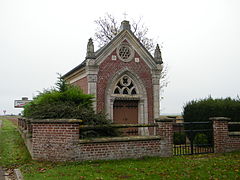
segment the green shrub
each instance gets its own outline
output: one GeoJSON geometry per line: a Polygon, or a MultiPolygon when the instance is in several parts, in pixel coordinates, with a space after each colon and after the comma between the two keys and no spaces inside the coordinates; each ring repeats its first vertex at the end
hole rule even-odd
{"type": "Polygon", "coordinates": [[[57,88],[49,90],[45,90],[34,98],[32,102],[24,106],[23,116],[28,118],[37,119],[62,119],[60,118],[69,119],[79,119],[83,120],[82,125],[104,125],[104,128],[97,129],[91,130],[91,134],[88,130],[81,130],[82,137],[95,136],[93,137],[106,136],[114,136],[118,135],[117,130],[105,125],[110,125],[111,122],[107,118],[105,114],[101,113],[95,113],[92,107],[93,96],[88,94],[84,94],[82,90],[77,87],[68,84],[60,77],[57,83],[56,82],[57,88]]]}
{"type": "Polygon", "coordinates": [[[210,116],[211,117],[227,117],[231,118],[232,121],[240,121],[240,99],[238,98],[235,99],[229,98],[214,99],[210,97],[207,97],[209,98],[198,100],[194,100],[189,102],[184,106],[183,117],[185,122],[207,121],[209,121],[210,116]]]}
{"type": "Polygon", "coordinates": [[[209,144],[207,135],[203,133],[197,133],[195,137],[194,136],[193,144],[194,144],[198,146],[206,146],[204,145],[209,144]]]}
{"type": "MultiPolygon", "coordinates": [[[[205,122],[209,121],[210,116],[211,117],[227,117],[231,118],[231,121],[240,121],[240,99],[238,98],[235,99],[229,98],[214,99],[210,97],[207,98],[198,100],[194,100],[187,103],[184,107],[183,113],[183,117],[185,122],[200,122],[205,121],[205,122]]],[[[185,130],[191,130],[189,129],[196,130],[207,129],[211,130],[212,129],[212,125],[211,123],[209,124],[199,124],[193,125],[185,124],[184,127],[185,130]]],[[[193,141],[197,133],[195,132],[191,133],[193,134],[187,133],[188,138],[192,141],[193,141]]],[[[211,142],[212,140],[212,133],[207,133],[209,134],[206,134],[208,141],[211,142]]],[[[231,132],[231,127],[230,130],[231,132]]]]}
{"type": "Polygon", "coordinates": [[[173,138],[173,140],[175,145],[185,144],[186,142],[186,134],[182,132],[175,132],[173,138]]]}

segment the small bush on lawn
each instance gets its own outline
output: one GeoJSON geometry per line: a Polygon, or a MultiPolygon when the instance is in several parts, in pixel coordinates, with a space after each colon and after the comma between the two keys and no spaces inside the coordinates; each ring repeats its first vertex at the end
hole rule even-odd
{"type": "Polygon", "coordinates": [[[197,133],[194,139],[193,143],[198,146],[204,146],[210,143],[208,143],[208,138],[206,134],[202,133],[197,133]]]}
{"type": "Polygon", "coordinates": [[[175,132],[173,138],[173,140],[175,145],[185,144],[186,142],[186,134],[182,132],[175,132]]]}
{"type": "Polygon", "coordinates": [[[95,113],[92,107],[93,96],[88,94],[84,94],[82,90],[75,86],[69,85],[60,77],[57,83],[56,82],[57,88],[49,90],[45,90],[35,97],[32,102],[31,102],[24,107],[23,116],[28,118],[37,119],[59,119],[63,118],[68,119],[72,118],[73,119],[79,119],[83,120],[83,125],[104,125],[104,128],[102,128],[91,130],[81,130],[82,137],[89,137],[110,136],[114,136],[118,135],[117,130],[105,125],[110,125],[110,120],[108,120],[105,114],[101,113],[95,113]]]}

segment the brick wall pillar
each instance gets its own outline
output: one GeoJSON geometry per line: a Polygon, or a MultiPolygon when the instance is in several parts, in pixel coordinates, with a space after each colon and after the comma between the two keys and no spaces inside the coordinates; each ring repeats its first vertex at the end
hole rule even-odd
{"type": "Polygon", "coordinates": [[[156,135],[161,137],[161,148],[163,158],[164,156],[168,157],[173,155],[173,120],[169,118],[164,118],[166,119],[157,119],[155,120],[158,125],[158,127],[156,129],[156,135]]]}
{"type": "Polygon", "coordinates": [[[32,124],[29,122],[27,122],[27,129],[28,133],[32,133],[32,124]]]}
{"type": "Polygon", "coordinates": [[[228,146],[229,146],[228,141],[229,143],[229,137],[228,132],[229,134],[228,127],[228,121],[230,121],[230,118],[222,117],[213,117],[209,119],[213,121],[213,127],[214,145],[214,152],[216,153],[220,153],[227,152],[228,146]]]}
{"type": "Polygon", "coordinates": [[[24,118],[18,118],[18,126],[22,129],[20,130],[25,130],[25,126],[26,122],[25,123],[26,119],[24,118]]]}
{"type": "Polygon", "coordinates": [[[74,145],[78,140],[79,142],[79,120],[65,120],[59,119],[61,120],[36,120],[32,121],[32,155],[33,159],[42,160],[60,161],[65,160],[74,160],[74,154],[73,156],[74,150],[74,145]]]}
{"type": "Polygon", "coordinates": [[[21,128],[22,128],[22,119],[20,118],[18,118],[18,127],[21,128]]]}

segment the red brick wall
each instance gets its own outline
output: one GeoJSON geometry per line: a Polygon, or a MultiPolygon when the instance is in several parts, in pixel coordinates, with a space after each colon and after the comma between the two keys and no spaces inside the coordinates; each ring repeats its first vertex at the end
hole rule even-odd
{"type": "Polygon", "coordinates": [[[81,79],[76,81],[76,82],[73,83],[73,85],[75,85],[81,88],[85,94],[88,94],[88,84],[87,77],[85,77],[81,79]]]}
{"type": "Polygon", "coordinates": [[[157,122],[158,124],[158,128],[156,128],[156,135],[161,137],[162,141],[163,141],[164,145],[162,148],[163,154],[164,152],[163,156],[171,156],[173,153],[173,122],[171,121],[164,121],[164,119],[161,123],[161,121],[157,122]]]}
{"type": "Polygon", "coordinates": [[[171,135],[171,123],[159,122],[159,126],[157,131],[160,137],[150,137],[143,139],[136,138],[132,141],[131,138],[123,139],[120,138],[116,141],[111,141],[111,139],[107,141],[101,142],[89,142],[80,141],[79,136],[79,123],[66,122],[62,123],[56,122],[52,123],[51,120],[48,123],[44,122],[32,123],[32,144],[30,149],[32,157],[37,160],[60,161],[71,161],[86,160],[109,159],[138,158],[138,157],[151,156],[172,156],[172,145],[170,148],[168,140],[173,138],[172,137],[168,138],[165,136],[171,135]]]}
{"type": "Polygon", "coordinates": [[[161,150],[161,140],[142,140],[138,141],[130,141],[114,142],[94,143],[90,143],[82,144],[78,145],[79,150],[78,151],[77,160],[89,160],[110,159],[114,159],[133,158],[137,158],[147,156],[161,156],[162,151],[161,150]]]}
{"type": "Polygon", "coordinates": [[[229,136],[229,145],[228,152],[235,151],[239,151],[240,149],[240,136],[229,136]]]}
{"type": "Polygon", "coordinates": [[[73,157],[72,150],[74,143],[75,142],[79,140],[79,125],[77,124],[52,123],[47,123],[35,124],[35,122],[32,126],[32,149],[33,159],[44,160],[61,161],[68,160],[72,160],[73,157]]]}
{"type": "Polygon", "coordinates": [[[148,66],[138,54],[135,50],[135,57],[134,57],[132,61],[126,63],[117,58],[117,60],[111,60],[113,54],[117,56],[116,51],[115,49],[112,54],[111,54],[100,64],[99,69],[98,75],[97,90],[97,111],[104,111],[105,104],[105,91],[107,87],[108,80],[118,71],[125,68],[126,67],[128,67],[131,72],[138,75],[141,79],[145,88],[146,88],[148,101],[148,115],[149,123],[153,122],[153,89],[151,71],[149,67],[148,66]],[[134,60],[134,58],[139,58],[140,62],[138,63],[137,64],[134,60]]]}
{"type": "Polygon", "coordinates": [[[213,124],[214,142],[214,152],[218,153],[229,152],[233,151],[240,150],[240,136],[235,136],[229,135],[228,125],[228,121],[223,119],[218,119],[220,118],[213,120],[213,124]]]}

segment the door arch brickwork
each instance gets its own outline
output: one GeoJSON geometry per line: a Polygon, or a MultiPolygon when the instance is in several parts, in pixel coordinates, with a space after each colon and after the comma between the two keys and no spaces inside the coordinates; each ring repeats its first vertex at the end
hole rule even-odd
{"type": "MultiPolygon", "coordinates": [[[[153,122],[149,122],[148,115],[149,111],[148,110],[148,103],[147,92],[143,82],[142,81],[138,76],[138,75],[130,71],[128,67],[126,67],[121,70],[115,73],[112,78],[109,79],[108,82],[105,94],[105,108],[106,112],[113,121],[114,123],[114,102],[120,101],[126,101],[130,102],[130,101],[134,102],[138,102],[137,117],[138,121],[135,123],[144,124],[152,123],[153,122]],[[114,93],[117,86],[118,82],[122,80],[123,77],[129,77],[134,85],[136,92],[136,94],[123,94],[125,93],[120,94],[116,94],[114,93]]],[[[149,133],[147,128],[142,128],[140,134],[144,135],[148,135],[149,133]]],[[[130,89],[128,87],[128,91],[129,90],[133,88],[130,85],[130,89]]],[[[123,86],[122,91],[124,88],[123,86]]]]}

